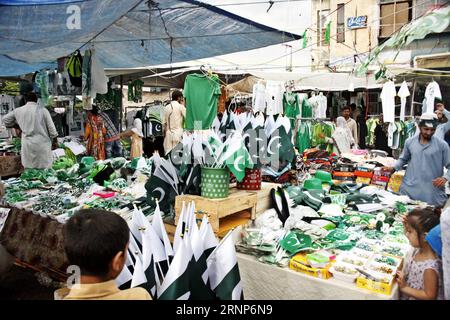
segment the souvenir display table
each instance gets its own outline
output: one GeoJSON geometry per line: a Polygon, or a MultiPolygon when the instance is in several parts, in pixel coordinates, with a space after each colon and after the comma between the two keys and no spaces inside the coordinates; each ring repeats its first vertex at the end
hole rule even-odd
{"type": "Polygon", "coordinates": [[[237,255],[242,284],[244,289],[244,297],[248,300],[338,300],[397,300],[399,293],[397,284],[394,285],[390,295],[381,294],[359,288],[354,284],[343,282],[334,278],[324,279],[317,278],[291,270],[288,268],[283,268],[259,262],[254,256],[238,253],[237,255]]]}

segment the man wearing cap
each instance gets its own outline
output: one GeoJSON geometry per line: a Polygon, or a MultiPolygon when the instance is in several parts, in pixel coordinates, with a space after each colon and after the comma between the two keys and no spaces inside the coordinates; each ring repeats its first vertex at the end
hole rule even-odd
{"type": "Polygon", "coordinates": [[[445,191],[445,183],[450,180],[450,164],[449,147],[445,141],[434,136],[435,131],[438,124],[436,115],[431,113],[425,113],[421,116],[419,126],[420,134],[412,137],[406,141],[404,151],[396,163],[394,168],[389,168],[392,170],[401,170],[406,165],[408,165],[400,189],[400,193],[407,195],[412,199],[426,202],[437,207],[443,207],[447,199],[445,191]],[[449,170],[444,178],[443,174],[443,169],[445,167],[449,170]]]}

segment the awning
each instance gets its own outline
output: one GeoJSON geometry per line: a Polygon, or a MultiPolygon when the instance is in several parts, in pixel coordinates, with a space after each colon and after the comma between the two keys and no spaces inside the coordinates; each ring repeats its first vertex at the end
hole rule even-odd
{"type": "Polygon", "coordinates": [[[106,68],[130,68],[159,65],[203,58],[259,48],[298,39],[300,36],[265,26],[210,5],[193,0],[168,0],[157,2],[142,0],[129,0],[125,1],[103,0],[66,1],[62,4],[56,1],[50,1],[58,4],[35,4],[39,1],[21,1],[11,6],[12,1],[1,0],[0,31],[0,75],[9,76],[28,73],[47,67],[54,68],[56,59],[67,55],[80,48],[85,49],[88,42],[92,43],[99,58],[106,68]],[[77,25],[68,20],[74,12],[66,10],[70,6],[77,6],[80,10],[80,29],[69,29],[77,25]]]}

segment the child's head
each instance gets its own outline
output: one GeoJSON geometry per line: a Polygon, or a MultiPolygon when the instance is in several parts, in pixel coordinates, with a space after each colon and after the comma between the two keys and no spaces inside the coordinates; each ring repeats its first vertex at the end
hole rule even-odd
{"type": "Polygon", "coordinates": [[[418,248],[424,246],[426,242],[425,238],[428,232],[440,223],[440,218],[436,211],[430,207],[425,208],[416,208],[409,212],[406,218],[405,231],[406,236],[413,247],[418,248]]]}
{"type": "Polygon", "coordinates": [[[117,277],[122,270],[126,259],[127,250],[129,239],[129,229],[125,220],[117,214],[102,210],[87,209],[79,211],[67,221],[64,230],[64,244],[66,253],[70,264],[76,265],[80,268],[82,276],[90,276],[97,277],[103,281],[111,280],[117,277]]]}

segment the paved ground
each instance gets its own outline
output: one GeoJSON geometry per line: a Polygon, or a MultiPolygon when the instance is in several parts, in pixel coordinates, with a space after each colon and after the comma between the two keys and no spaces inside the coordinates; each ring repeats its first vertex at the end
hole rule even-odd
{"type": "Polygon", "coordinates": [[[41,285],[38,280],[35,272],[15,265],[6,272],[0,275],[0,300],[53,300],[53,293],[55,289],[41,285]]]}

